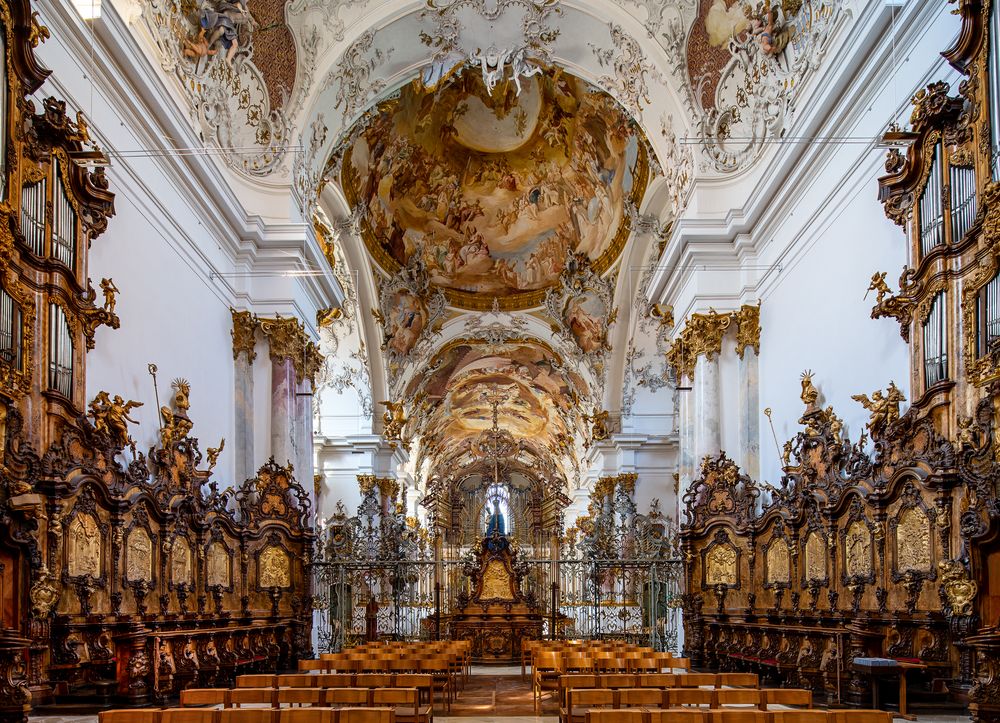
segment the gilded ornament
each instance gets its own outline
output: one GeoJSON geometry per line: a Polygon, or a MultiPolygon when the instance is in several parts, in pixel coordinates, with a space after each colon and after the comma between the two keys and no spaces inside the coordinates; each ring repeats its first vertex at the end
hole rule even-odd
{"type": "Polygon", "coordinates": [[[38,572],[29,594],[32,610],[32,614],[35,618],[44,619],[48,618],[58,603],[60,595],[54,576],[50,574],[47,567],[43,565],[38,572]]]}
{"type": "Polygon", "coordinates": [[[88,576],[94,578],[100,577],[102,566],[102,544],[100,531],[96,519],[88,513],[80,513],[75,516],[69,526],[67,538],[67,572],[70,577],[77,578],[88,576]]]}
{"type": "Polygon", "coordinates": [[[32,48],[37,48],[39,44],[48,40],[51,36],[48,27],[42,24],[39,19],[39,15],[38,11],[33,11],[31,15],[31,20],[29,38],[29,42],[32,48]]]}
{"type": "Polygon", "coordinates": [[[218,447],[216,448],[207,448],[208,471],[212,471],[216,465],[219,457],[225,446],[225,438],[222,438],[218,447]]]}
{"type": "Polygon", "coordinates": [[[510,577],[501,561],[497,560],[491,560],[483,572],[482,591],[479,599],[490,600],[514,600],[511,590],[510,577]]]}
{"type": "Polygon", "coordinates": [[[738,557],[736,548],[732,544],[722,543],[715,546],[705,555],[704,585],[708,587],[713,587],[717,585],[735,586],[737,582],[737,563],[738,557]]]}
{"type": "Polygon", "coordinates": [[[310,380],[315,384],[315,377],[323,363],[323,357],[316,344],[308,338],[304,326],[296,317],[281,317],[276,315],[274,319],[259,319],[261,329],[268,340],[270,357],[273,363],[281,364],[288,360],[292,362],[298,381],[310,380]]]}
{"type": "Polygon", "coordinates": [[[904,511],[899,518],[896,531],[897,569],[899,573],[911,571],[930,573],[932,564],[931,555],[930,524],[927,515],[918,507],[913,507],[904,511]]]}
{"type": "Polygon", "coordinates": [[[770,584],[790,583],[791,579],[790,557],[789,546],[787,542],[780,538],[775,538],[767,549],[766,558],[766,582],[770,584]]]}
{"type": "Polygon", "coordinates": [[[185,537],[177,537],[172,544],[170,557],[171,559],[171,582],[175,585],[185,584],[189,585],[193,582],[192,565],[192,557],[190,545],[185,537]]]}
{"type": "Polygon", "coordinates": [[[319,328],[325,328],[330,326],[337,320],[343,317],[343,309],[338,306],[317,309],[316,323],[319,328]]]}
{"type": "Polygon", "coordinates": [[[827,580],[826,561],[827,547],[823,539],[823,535],[817,531],[813,531],[807,538],[804,553],[805,579],[809,582],[827,580]]]}
{"type": "Polygon", "coordinates": [[[208,586],[217,586],[225,588],[231,587],[231,558],[224,544],[220,541],[214,541],[209,545],[206,557],[206,574],[208,586]]]}
{"type": "Polygon", "coordinates": [[[374,489],[376,482],[376,478],[374,475],[360,474],[357,477],[359,486],[359,490],[362,496],[369,494],[374,489]]]}
{"type": "Polygon", "coordinates": [[[401,441],[401,435],[406,424],[409,420],[405,415],[404,407],[402,402],[382,401],[381,404],[385,406],[386,410],[383,415],[383,435],[386,440],[391,441],[401,441]]]}
{"type": "Polygon", "coordinates": [[[873,570],[872,539],[872,533],[862,521],[856,521],[850,525],[847,531],[845,542],[845,570],[847,577],[852,578],[870,576],[873,570]]]}
{"type": "Polygon", "coordinates": [[[120,293],[120,289],[118,289],[111,278],[102,278],[100,284],[104,298],[104,310],[114,315],[116,304],[116,294],[120,293]]]}
{"type": "Polygon", "coordinates": [[[258,584],[261,589],[278,588],[291,588],[290,563],[288,555],[283,549],[274,545],[265,548],[261,553],[258,559],[258,584]]]}
{"type": "Polygon", "coordinates": [[[953,616],[963,616],[970,615],[973,610],[973,605],[978,592],[978,585],[974,580],[970,579],[962,562],[957,560],[939,562],[938,567],[941,578],[941,586],[947,598],[953,616]]]}
{"type": "Polygon", "coordinates": [[[737,337],[735,350],[742,360],[745,351],[749,346],[758,356],[760,352],[760,336],[761,332],[760,321],[760,302],[756,305],[744,305],[732,315],[737,327],[737,337]]]}
{"type": "Polygon", "coordinates": [[[260,325],[258,318],[249,311],[240,311],[230,308],[232,319],[232,328],[231,333],[233,345],[233,354],[234,360],[238,360],[241,354],[245,356],[248,362],[252,363],[256,359],[255,343],[255,333],[260,325]]]}
{"type": "Polygon", "coordinates": [[[153,544],[147,531],[141,527],[135,527],[128,533],[125,556],[125,578],[127,582],[151,582],[153,578],[153,544]]]}
{"type": "Polygon", "coordinates": [[[609,412],[596,408],[592,415],[582,414],[583,419],[591,425],[591,441],[595,442],[606,440],[610,435],[608,423],[609,421],[609,412]]]}
{"type": "Polygon", "coordinates": [[[668,361],[674,369],[678,380],[684,377],[693,378],[694,368],[699,355],[711,360],[721,352],[722,339],[733,321],[734,314],[720,314],[711,308],[707,314],[695,313],[690,316],[682,332],[672,345],[667,355],[668,361]]]}
{"type": "Polygon", "coordinates": [[[655,303],[651,305],[649,313],[652,318],[656,318],[660,320],[660,325],[670,327],[674,326],[674,313],[673,306],[655,303]]]}

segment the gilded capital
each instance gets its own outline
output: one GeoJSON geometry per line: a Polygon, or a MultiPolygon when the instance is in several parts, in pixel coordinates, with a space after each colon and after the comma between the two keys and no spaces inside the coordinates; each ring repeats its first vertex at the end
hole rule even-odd
{"type": "Polygon", "coordinates": [[[302,382],[307,379],[314,383],[316,374],[322,366],[322,356],[316,344],[308,338],[304,326],[297,318],[277,316],[273,319],[262,319],[258,322],[269,343],[269,351],[272,362],[280,363],[291,359],[298,381],[302,382]]]}
{"type": "Polygon", "coordinates": [[[390,500],[395,502],[400,490],[400,485],[394,478],[377,478],[376,483],[383,498],[390,500]]]}
{"type": "Polygon", "coordinates": [[[711,360],[721,352],[722,340],[734,318],[734,313],[720,314],[711,308],[707,314],[695,313],[690,316],[684,328],[667,353],[667,359],[673,368],[678,379],[685,376],[692,378],[696,361],[699,355],[711,360]]]}
{"type": "Polygon", "coordinates": [[[359,474],[357,477],[360,491],[363,497],[375,489],[376,479],[375,475],[359,474]]]}
{"type": "Polygon", "coordinates": [[[631,496],[634,493],[638,475],[636,472],[620,473],[616,478],[619,488],[622,489],[627,494],[631,496]]]}
{"type": "Polygon", "coordinates": [[[732,314],[734,320],[737,325],[736,353],[742,358],[747,347],[753,348],[755,354],[759,355],[760,347],[760,302],[756,305],[744,305],[737,311],[732,314]]]}
{"type": "Polygon", "coordinates": [[[245,354],[248,362],[252,363],[256,359],[255,342],[255,333],[259,325],[258,319],[249,311],[237,311],[231,307],[232,323],[231,333],[233,344],[233,356],[236,361],[241,354],[245,354]]]}

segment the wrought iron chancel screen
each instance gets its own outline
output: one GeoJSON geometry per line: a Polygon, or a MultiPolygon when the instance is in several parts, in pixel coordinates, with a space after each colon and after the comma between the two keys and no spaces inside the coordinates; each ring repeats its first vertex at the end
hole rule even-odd
{"type": "MultiPolygon", "coordinates": [[[[317,558],[314,567],[319,652],[334,652],[370,638],[406,640],[444,638],[449,636],[448,620],[470,593],[466,568],[470,547],[449,544],[398,510],[393,499],[381,497],[374,481],[362,484],[363,499],[356,516],[349,517],[343,507],[320,527],[317,558]]],[[[600,505],[562,536],[545,544],[520,544],[523,593],[543,615],[542,633],[545,638],[604,638],[627,639],[665,650],[679,651],[681,566],[672,522],[661,516],[655,503],[649,515],[639,516],[621,495],[617,503],[626,502],[624,511],[616,504],[600,505]]]]}

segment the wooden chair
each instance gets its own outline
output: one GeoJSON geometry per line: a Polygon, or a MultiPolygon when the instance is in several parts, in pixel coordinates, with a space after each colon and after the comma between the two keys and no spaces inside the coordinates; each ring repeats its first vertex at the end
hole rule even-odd
{"type": "Polygon", "coordinates": [[[708,711],[703,711],[697,708],[681,708],[679,709],[669,709],[647,710],[646,713],[649,717],[649,723],[704,723],[707,715],[708,711]]]}
{"type": "Polygon", "coordinates": [[[630,672],[638,674],[647,673],[659,673],[662,669],[660,662],[655,658],[631,658],[626,660],[628,661],[630,672]]]}
{"type": "Polygon", "coordinates": [[[323,705],[329,707],[350,707],[365,706],[369,704],[370,692],[368,688],[329,688],[324,691],[323,705]]]}
{"type": "Polygon", "coordinates": [[[339,711],[339,715],[337,723],[395,723],[395,711],[390,708],[346,708],[339,711]]]}
{"type": "Polygon", "coordinates": [[[624,708],[645,707],[658,708],[662,706],[666,698],[665,690],[656,688],[628,688],[618,691],[619,699],[619,707],[624,708]]]}
{"type": "Polygon", "coordinates": [[[187,689],[180,692],[180,705],[183,707],[202,706],[225,706],[230,692],[229,689],[215,688],[207,688],[203,689],[187,689]]]}
{"type": "Polygon", "coordinates": [[[585,656],[575,655],[565,656],[562,668],[565,673],[589,673],[594,671],[594,663],[592,659],[585,656]]]}
{"type": "MultiPolygon", "coordinates": [[[[273,687],[306,688],[314,687],[318,677],[314,675],[288,674],[282,675],[277,675],[273,687]]],[[[258,687],[265,687],[263,686],[255,686],[258,687]]]]}
{"type": "Polygon", "coordinates": [[[718,709],[710,711],[708,718],[708,723],[768,723],[770,714],[759,710],[739,709],[718,709]]]}
{"type": "Polygon", "coordinates": [[[324,691],[318,688],[279,688],[277,691],[277,707],[284,705],[293,706],[318,706],[322,704],[324,691]]]}
{"type": "Polygon", "coordinates": [[[169,708],[160,711],[160,723],[214,723],[217,711],[210,709],[169,708]]]}
{"type": "Polygon", "coordinates": [[[561,708],[567,706],[567,692],[575,688],[598,688],[598,676],[591,674],[570,674],[559,676],[559,684],[560,694],[559,699],[561,708]]]}
{"type": "Polygon", "coordinates": [[[409,723],[432,723],[432,709],[430,705],[421,706],[419,691],[415,688],[382,688],[373,690],[373,705],[377,707],[389,707],[395,709],[397,721],[409,723]]]}
{"type": "Polygon", "coordinates": [[[157,707],[151,709],[107,710],[99,712],[99,723],[157,723],[160,711],[157,707]]]}
{"type": "Polygon", "coordinates": [[[695,687],[715,687],[716,683],[716,674],[706,673],[686,673],[684,674],[679,674],[675,676],[675,686],[680,687],[688,688],[695,687]]]}
{"type": "Polygon", "coordinates": [[[666,667],[671,670],[678,669],[687,671],[690,670],[690,659],[686,658],[671,658],[668,662],[666,667]]]}
{"type": "Polygon", "coordinates": [[[714,707],[751,706],[758,709],[764,699],[760,690],[756,689],[742,688],[723,688],[715,691],[716,698],[714,707]]]}
{"type": "Polygon", "coordinates": [[[249,708],[247,709],[226,709],[219,711],[219,723],[273,723],[273,719],[277,712],[269,708],[249,708]]]}
{"type": "Polygon", "coordinates": [[[327,708],[309,707],[311,708],[286,708],[282,709],[277,712],[277,723],[336,723],[337,719],[336,713],[332,708],[327,708]]]}
{"type": "Polygon", "coordinates": [[[598,710],[594,710],[588,711],[586,717],[586,723],[644,723],[644,712],[641,710],[598,710]]]}
{"type": "Polygon", "coordinates": [[[772,719],[772,723],[827,723],[828,711],[815,709],[808,709],[804,710],[777,710],[770,713],[772,719]]]}
{"type": "Polygon", "coordinates": [[[828,723],[892,723],[893,715],[888,711],[860,709],[862,710],[832,710],[828,712],[828,723]]]}
{"type": "Polygon", "coordinates": [[[414,673],[394,675],[393,687],[402,688],[417,688],[421,697],[421,702],[433,703],[431,694],[432,692],[432,676],[426,674],[414,673]]]}
{"type": "Polygon", "coordinates": [[[720,673],[716,675],[716,687],[743,687],[754,688],[758,687],[759,683],[758,675],[754,673],[720,673]]]}
{"type": "Polygon", "coordinates": [[[675,687],[676,675],[668,673],[654,673],[652,674],[642,674],[637,677],[637,684],[639,687],[652,688],[659,688],[663,689],[675,687]]]}
{"type": "Polygon", "coordinates": [[[298,670],[302,672],[313,671],[321,671],[329,669],[331,661],[326,659],[322,659],[318,660],[302,660],[298,661],[298,670]]]}
{"type": "Polygon", "coordinates": [[[614,708],[614,690],[600,688],[598,689],[575,689],[567,692],[567,707],[561,710],[561,718],[564,723],[585,723],[587,712],[594,708],[614,708]]]}
{"type": "Polygon", "coordinates": [[[421,673],[432,675],[432,704],[435,689],[440,689],[446,706],[446,710],[450,710],[451,697],[453,689],[450,667],[446,658],[441,658],[435,657],[421,662],[420,667],[421,673]]]}
{"type": "Polygon", "coordinates": [[[561,654],[552,652],[537,653],[532,664],[532,687],[536,713],[539,709],[542,693],[546,690],[557,691],[559,687],[558,679],[563,674],[561,654]]]}
{"type": "Polygon", "coordinates": [[[393,683],[393,675],[374,673],[363,673],[356,676],[354,686],[362,688],[378,688],[391,687],[393,683]]]}
{"type": "Polygon", "coordinates": [[[690,706],[711,708],[715,700],[715,691],[698,688],[671,688],[666,691],[667,694],[666,699],[669,708],[678,708],[690,706]]]}
{"type": "Polygon", "coordinates": [[[804,689],[782,689],[761,689],[761,709],[766,711],[769,705],[799,706],[806,708],[811,708],[812,704],[812,691],[804,689]]]}
{"type": "Polygon", "coordinates": [[[274,707],[275,693],[275,689],[271,688],[238,688],[230,690],[229,701],[229,707],[238,708],[245,705],[264,705],[268,707],[274,707]]]}
{"type": "Polygon", "coordinates": [[[236,687],[241,688],[270,688],[275,687],[275,680],[276,676],[272,674],[247,674],[236,677],[236,687]]]}

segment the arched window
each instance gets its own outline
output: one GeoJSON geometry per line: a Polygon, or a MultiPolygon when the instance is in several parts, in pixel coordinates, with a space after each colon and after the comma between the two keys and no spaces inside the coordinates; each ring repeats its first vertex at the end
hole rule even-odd
{"type": "Polygon", "coordinates": [[[487,489],[485,502],[482,515],[482,527],[484,535],[492,535],[493,528],[497,526],[502,534],[512,535],[512,518],[510,512],[510,497],[508,488],[504,485],[494,484],[487,489]]]}
{"type": "Polygon", "coordinates": [[[20,308],[7,291],[0,286],[0,359],[20,371],[22,367],[22,336],[23,332],[20,308]]]}
{"type": "Polygon", "coordinates": [[[991,346],[1000,343],[1000,273],[998,273],[978,292],[976,307],[976,326],[977,356],[981,357],[990,352],[991,346]]]}
{"type": "Polygon", "coordinates": [[[944,292],[940,292],[934,299],[927,319],[923,325],[923,345],[925,388],[928,388],[941,381],[948,378],[946,325],[946,312],[944,300],[944,292]]]}
{"type": "Polygon", "coordinates": [[[59,392],[67,398],[71,398],[73,382],[73,342],[69,326],[63,309],[55,303],[50,303],[49,311],[49,389],[59,392]]]}

